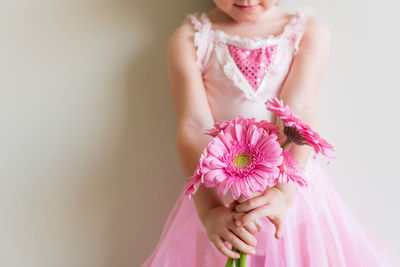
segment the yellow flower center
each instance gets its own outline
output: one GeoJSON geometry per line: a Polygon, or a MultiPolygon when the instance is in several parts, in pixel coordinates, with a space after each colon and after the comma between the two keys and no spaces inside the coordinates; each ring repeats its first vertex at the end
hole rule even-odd
{"type": "Polygon", "coordinates": [[[250,159],[248,155],[242,154],[238,156],[235,160],[235,165],[240,168],[246,167],[250,162],[250,159]]]}

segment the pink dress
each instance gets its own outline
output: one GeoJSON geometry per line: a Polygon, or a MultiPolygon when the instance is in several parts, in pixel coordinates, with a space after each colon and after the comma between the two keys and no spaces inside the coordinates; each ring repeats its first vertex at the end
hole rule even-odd
{"type": "MultiPolygon", "coordinates": [[[[385,267],[400,266],[400,261],[397,254],[387,243],[376,236],[359,223],[335,191],[328,176],[316,160],[310,157],[306,169],[310,186],[303,190],[299,191],[294,202],[287,212],[283,237],[279,240],[274,238],[275,227],[266,217],[256,220],[263,228],[257,236],[256,255],[248,257],[248,266],[291,267],[373,267],[381,266],[385,267]]],[[[197,51],[197,62],[203,74],[203,79],[212,113],[216,122],[222,120],[230,120],[239,115],[246,117],[254,117],[258,120],[264,119],[271,120],[273,115],[266,110],[264,102],[269,98],[278,95],[287,74],[293,58],[299,49],[299,45],[307,19],[315,14],[313,7],[298,7],[280,35],[249,39],[229,35],[222,31],[211,29],[211,23],[206,14],[188,14],[187,18],[193,25],[195,30],[194,41],[197,51]]],[[[218,251],[208,239],[204,228],[198,218],[193,201],[184,198],[183,189],[169,215],[156,248],[141,267],[156,266],[192,267],[199,266],[224,266],[227,257],[218,251]]],[[[232,200],[231,196],[223,198],[226,204],[232,200]]]]}

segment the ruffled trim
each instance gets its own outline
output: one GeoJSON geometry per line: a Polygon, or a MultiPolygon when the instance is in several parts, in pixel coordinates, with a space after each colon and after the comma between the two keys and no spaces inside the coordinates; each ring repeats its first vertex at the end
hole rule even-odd
{"type": "Polygon", "coordinates": [[[210,41],[209,31],[211,27],[211,23],[210,25],[205,13],[200,14],[200,16],[197,12],[192,14],[188,14],[186,18],[187,20],[191,22],[195,31],[194,34],[194,46],[196,47],[196,51],[197,63],[200,68],[200,69],[203,73],[204,69],[203,58],[204,58],[206,51],[208,42],[210,41]]]}
{"type": "MultiPolygon", "coordinates": [[[[249,38],[244,38],[237,35],[230,35],[223,31],[218,29],[214,30],[210,30],[215,40],[225,42],[229,42],[229,43],[246,49],[251,50],[259,48],[263,46],[270,45],[277,43],[283,35],[283,33],[279,34],[281,35],[276,35],[270,34],[267,38],[257,37],[251,39],[249,38]]],[[[284,32],[287,31],[288,25],[289,24],[286,24],[284,32]]]]}
{"type": "Polygon", "coordinates": [[[313,7],[309,6],[305,7],[301,7],[297,8],[296,12],[297,16],[295,18],[292,22],[292,27],[290,27],[290,31],[288,33],[293,41],[293,57],[299,50],[299,44],[302,38],[304,31],[305,26],[310,16],[314,16],[317,14],[316,13],[313,7]]]}
{"type": "Polygon", "coordinates": [[[223,68],[223,70],[226,76],[233,81],[233,84],[237,87],[244,93],[246,98],[250,98],[250,99],[255,97],[255,92],[254,94],[253,89],[248,82],[245,77],[237,72],[237,68],[236,64],[231,57],[227,48],[226,44],[222,42],[218,42],[215,46],[215,51],[218,61],[223,68]]]}

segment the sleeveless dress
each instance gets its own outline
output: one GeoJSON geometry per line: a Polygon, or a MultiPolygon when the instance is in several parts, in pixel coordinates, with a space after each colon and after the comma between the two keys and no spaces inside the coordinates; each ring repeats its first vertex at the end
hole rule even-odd
{"type": "MultiPolygon", "coordinates": [[[[299,190],[293,203],[288,210],[285,219],[284,231],[280,241],[274,238],[275,226],[265,217],[257,220],[263,229],[257,235],[256,255],[248,256],[247,266],[292,267],[375,267],[380,266],[385,267],[400,266],[400,261],[394,249],[359,223],[345,204],[335,191],[327,174],[314,158],[310,157],[306,166],[306,170],[309,186],[303,190],[299,190]]],[[[299,44],[308,18],[315,15],[314,8],[309,7],[297,7],[280,35],[249,39],[230,35],[220,30],[214,30],[206,13],[199,13],[188,14],[186,19],[192,23],[195,30],[194,39],[197,56],[197,63],[202,73],[210,108],[216,122],[223,120],[231,120],[238,115],[260,119],[273,120],[272,114],[266,110],[264,102],[270,97],[278,96],[292,61],[299,49],[299,44]]],[[[183,188],[165,223],[160,239],[155,249],[141,267],[156,266],[192,267],[199,266],[209,266],[214,267],[223,266],[228,258],[220,253],[208,239],[206,232],[197,215],[193,200],[185,199],[183,188]]],[[[232,199],[224,197],[225,203],[229,203],[232,199]]]]}

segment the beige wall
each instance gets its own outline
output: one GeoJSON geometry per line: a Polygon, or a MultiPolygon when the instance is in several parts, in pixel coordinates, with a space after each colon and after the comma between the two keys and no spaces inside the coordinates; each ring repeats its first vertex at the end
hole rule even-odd
{"type": "MultiPolygon", "coordinates": [[[[57,1],[1,0],[0,5],[0,215],[0,266],[59,267],[139,266],[156,245],[165,219],[183,185],[174,142],[175,116],[167,82],[165,46],[167,38],[188,12],[210,8],[212,1],[131,1],[115,0],[57,1]]],[[[321,94],[321,132],[336,145],[338,158],[328,169],[339,192],[362,221],[400,250],[399,214],[393,214],[399,201],[397,163],[399,147],[397,140],[398,82],[396,73],[399,42],[394,25],[399,25],[396,7],[377,7],[373,1],[364,1],[362,5],[348,1],[334,3],[289,1],[281,4],[289,11],[299,5],[311,4],[331,27],[333,34],[332,56],[321,94]],[[374,140],[383,140],[383,144],[373,144],[374,140]]]]}

